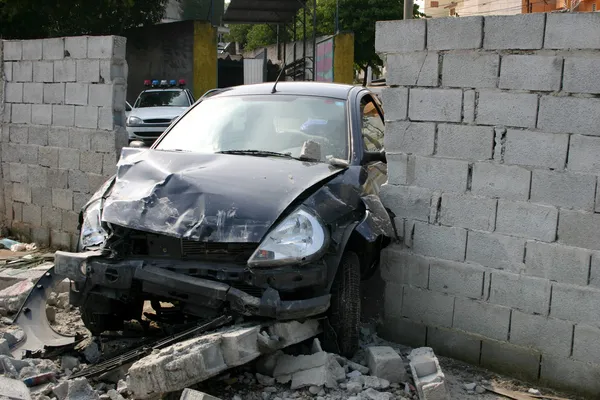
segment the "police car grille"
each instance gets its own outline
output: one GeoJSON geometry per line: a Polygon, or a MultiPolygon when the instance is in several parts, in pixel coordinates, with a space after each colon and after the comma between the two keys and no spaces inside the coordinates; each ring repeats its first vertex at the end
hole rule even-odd
{"type": "Polygon", "coordinates": [[[170,123],[171,119],[143,119],[144,123],[170,123]]]}

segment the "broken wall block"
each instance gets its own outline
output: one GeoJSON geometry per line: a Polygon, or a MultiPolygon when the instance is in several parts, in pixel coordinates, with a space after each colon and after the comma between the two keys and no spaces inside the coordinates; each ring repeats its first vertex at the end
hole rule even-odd
{"type": "Polygon", "coordinates": [[[420,400],[451,400],[445,385],[445,376],[440,368],[439,361],[430,347],[422,347],[413,350],[408,357],[410,361],[410,366],[415,384],[419,395],[420,400]]]}
{"type": "Polygon", "coordinates": [[[187,388],[182,393],[180,400],[220,400],[220,399],[202,392],[201,392],[187,388]]]}
{"type": "Polygon", "coordinates": [[[367,364],[371,374],[380,378],[385,379],[392,383],[408,382],[408,375],[404,367],[404,363],[400,355],[392,348],[388,346],[375,346],[367,348],[367,364]]]}
{"type": "Polygon", "coordinates": [[[282,348],[290,345],[302,342],[315,336],[321,332],[321,328],[318,320],[308,320],[303,323],[296,321],[282,322],[273,324],[272,326],[268,328],[268,333],[272,336],[276,336],[280,338],[282,348]]]}
{"type": "Polygon", "coordinates": [[[26,385],[22,382],[18,380],[11,379],[0,376],[0,398],[5,398],[17,400],[29,400],[31,399],[29,390],[26,385]]]}
{"type": "Polygon", "coordinates": [[[239,329],[229,332],[223,333],[221,348],[223,352],[223,356],[228,367],[232,367],[242,365],[260,356],[257,338],[261,327],[255,326],[247,328],[239,329]]]}

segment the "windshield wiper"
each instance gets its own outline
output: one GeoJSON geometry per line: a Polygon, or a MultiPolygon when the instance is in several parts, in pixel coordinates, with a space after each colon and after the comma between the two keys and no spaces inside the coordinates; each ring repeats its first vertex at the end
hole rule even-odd
{"type": "Polygon", "coordinates": [[[246,155],[261,156],[270,156],[288,158],[293,158],[290,153],[281,153],[262,150],[226,150],[224,151],[215,152],[218,154],[246,155]]]}

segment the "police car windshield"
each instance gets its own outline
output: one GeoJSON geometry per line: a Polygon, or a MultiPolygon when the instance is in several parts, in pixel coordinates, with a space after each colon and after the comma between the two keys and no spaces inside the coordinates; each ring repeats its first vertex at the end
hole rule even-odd
{"type": "Polygon", "coordinates": [[[135,104],[134,108],[161,107],[187,107],[191,105],[185,91],[181,90],[160,90],[158,91],[148,91],[141,93],[135,104]]]}

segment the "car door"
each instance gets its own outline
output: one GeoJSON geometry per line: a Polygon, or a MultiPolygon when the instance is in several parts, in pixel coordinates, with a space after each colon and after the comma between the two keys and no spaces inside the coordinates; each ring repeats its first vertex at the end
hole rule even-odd
{"type": "MultiPolygon", "coordinates": [[[[385,128],[383,111],[376,97],[367,91],[360,99],[360,128],[364,151],[371,152],[384,152],[384,140],[385,128]]],[[[387,166],[386,162],[380,161],[373,161],[363,165],[367,178],[364,187],[365,194],[379,194],[380,186],[387,182],[387,166]]]]}

